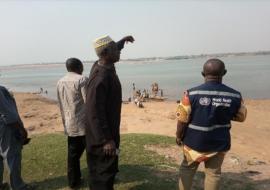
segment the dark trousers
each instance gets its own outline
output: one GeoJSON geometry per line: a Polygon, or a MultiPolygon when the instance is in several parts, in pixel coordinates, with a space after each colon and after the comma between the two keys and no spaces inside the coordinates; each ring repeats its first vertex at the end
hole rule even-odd
{"type": "Polygon", "coordinates": [[[81,136],[73,137],[68,136],[68,172],[67,170],[68,176],[68,183],[70,187],[75,187],[79,185],[80,185],[81,179],[80,160],[80,158],[82,154],[85,149],[85,136],[81,136]]]}
{"type": "Polygon", "coordinates": [[[109,156],[105,156],[103,153],[103,148],[101,147],[96,147],[98,148],[93,148],[91,152],[87,152],[87,160],[89,175],[89,189],[94,190],[113,190],[114,180],[116,175],[118,171],[118,156],[112,156],[114,157],[109,156]]]}
{"type": "Polygon", "coordinates": [[[15,137],[15,133],[14,128],[4,125],[1,122],[1,117],[0,120],[0,171],[0,186],[3,182],[4,162],[7,164],[7,168],[9,172],[10,182],[10,184],[13,190],[23,190],[27,187],[23,180],[21,176],[21,161],[22,157],[21,153],[22,151],[22,146],[20,141],[15,137]]]}

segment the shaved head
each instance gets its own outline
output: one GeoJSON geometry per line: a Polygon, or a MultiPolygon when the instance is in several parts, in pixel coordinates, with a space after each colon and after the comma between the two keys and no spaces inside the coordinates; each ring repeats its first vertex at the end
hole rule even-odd
{"type": "Polygon", "coordinates": [[[225,65],[224,62],[218,59],[210,59],[204,64],[203,68],[203,72],[202,73],[204,77],[208,77],[208,76],[212,77],[216,77],[218,78],[224,76],[226,73],[225,65]]]}

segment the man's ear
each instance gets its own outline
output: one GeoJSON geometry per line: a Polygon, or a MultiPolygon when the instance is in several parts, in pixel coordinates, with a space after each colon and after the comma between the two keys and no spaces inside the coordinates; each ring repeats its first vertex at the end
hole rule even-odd
{"type": "Polygon", "coordinates": [[[201,73],[203,77],[205,77],[205,73],[202,71],[201,73]]]}
{"type": "Polygon", "coordinates": [[[80,66],[78,70],[79,74],[82,74],[84,69],[83,68],[83,64],[81,67],[80,66]]]}
{"type": "Polygon", "coordinates": [[[222,76],[224,76],[227,72],[227,70],[225,69],[222,76]]]}
{"type": "Polygon", "coordinates": [[[106,49],[102,50],[101,55],[102,57],[106,57],[108,54],[108,48],[104,48],[106,49]]]}

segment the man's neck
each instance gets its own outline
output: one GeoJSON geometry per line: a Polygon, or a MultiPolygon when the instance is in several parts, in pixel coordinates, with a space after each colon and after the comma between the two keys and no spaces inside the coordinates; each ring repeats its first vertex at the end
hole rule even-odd
{"type": "Polygon", "coordinates": [[[110,61],[105,59],[100,58],[98,62],[99,64],[109,66],[109,67],[115,64],[110,61]]]}
{"type": "Polygon", "coordinates": [[[211,82],[222,83],[222,77],[205,77],[205,82],[211,82]]]}
{"type": "Polygon", "coordinates": [[[81,75],[83,74],[75,71],[68,71],[68,73],[81,75]]]}
{"type": "Polygon", "coordinates": [[[101,59],[99,60],[98,61],[98,65],[100,65],[101,66],[109,69],[114,67],[114,64],[102,59],[101,59]]]}

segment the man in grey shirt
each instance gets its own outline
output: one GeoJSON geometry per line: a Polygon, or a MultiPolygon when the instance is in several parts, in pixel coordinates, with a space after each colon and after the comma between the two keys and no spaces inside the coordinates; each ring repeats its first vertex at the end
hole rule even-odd
{"type": "Polygon", "coordinates": [[[23,144],[29,143],[29,139],[27,137],[27,132],[25,129],[18,112],[15,100],[6,88],[0,85],[0,189],[9,189],[8,184],[3,182],[3,178],[4,166],[3,162],[7,163],[7,165],[10,175],[10,184],[13,190],[30,190],[35,188],[31,186],[26,184],[21,177],[21,170],[22,148],[23,144]]]}
{"type": "Polygon", "coordinates": [[[83,69],[83,64],[79,59],[75,58],[69,58],[66,62],[66,66],[68,73],[62,78],[58,81],[57,86],[57,94],[64,127],[65,133],[68,137],[68,183],[70,188],[74,189],[78,188],[81,184],[80,158],[85,148],[85,108],[86,90],[85,88],[88,81],[88,78],[82,75],[83,69]]]}

